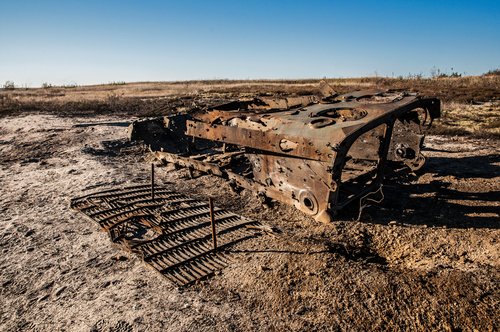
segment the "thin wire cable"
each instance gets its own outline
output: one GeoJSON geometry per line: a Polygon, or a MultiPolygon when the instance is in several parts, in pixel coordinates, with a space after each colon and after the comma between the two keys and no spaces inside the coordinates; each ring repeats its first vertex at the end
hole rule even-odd
{"type": "Polygon", "coordinates": [[[360,198],[360,206],[357,221],[360,221],[363,209],[369,206],[369,204],[365,204],[369,201],[373,202],[377,204],[380,204],[384,199],[385,198],[383,192],[383,185],[381,184],[379,188],[375,191],[367,193],[367,194],[360,198]],[[376,200],[372,198],[368,198],[368,196],[373,195],[379,193],[380,191],[381,196],[382,196],[380,200],[376,200]]]}

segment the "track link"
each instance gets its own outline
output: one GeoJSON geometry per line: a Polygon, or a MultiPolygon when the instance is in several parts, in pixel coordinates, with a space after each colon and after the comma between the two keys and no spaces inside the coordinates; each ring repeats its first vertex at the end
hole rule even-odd
{"type": "Polygon", "coordinates": [[[210,212],[208,203],[181,193],[174,192],[164,187],[155,188],[155,198],[151,200],[150,185],[135,185],[126,187],[105,190],[72,199],[71,207],[80,211],[93,220],[105,231],[107,231],[112,241],[137,254],[150,266],[179,287],[183,287],[212,275],[229,264],[231,260],[231,252],[226,249],[237,243],[258,235],[246,226],[255,226],[259,223],[218,207],[214,207],[214,217],[218,246],[216,252],[212,245],[212,237],[210,212]]]}

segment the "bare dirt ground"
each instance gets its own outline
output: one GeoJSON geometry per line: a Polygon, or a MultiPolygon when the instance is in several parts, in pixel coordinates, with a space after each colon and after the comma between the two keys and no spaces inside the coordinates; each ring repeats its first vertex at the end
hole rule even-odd
{"type": "Polygon", "coordinates": [[[157,180],[180,191],[204,197],[215,196],[217,204],[242,215],[259,220],[280,230],[276,236],[264,235],[237,245],[234,263],[214,277],[180,291],[135,257],[113,247],[106,234],[81,214],[69,208],[70,198],[118,184],[146,183],[150,177],[143,147],[126,141],[126,121],[132,118],[128,115],[67,113],[59,115],[49,112],[25,112],[0,117],[0,185],[2,189],[0,209],[0,330],[137,331],[245,331],[428,330],[462,330],[497,331],[500,324],[500,217],[500,159],[498,139],[435,135],[427,138],[425,151],[428,161],[421,177],[392,175],[384,185],[385,202],[364,210],[361,221],[353,221],[357,212],[347,213],[333,224],[320,224],[282,203],[265,210],[251,192],[233,193],[223,180],[209,176],[189,180],[185,171],[158,167],[157,180]],[[90,122],[109,124],[90,126],[74,126],[90,122]]]}

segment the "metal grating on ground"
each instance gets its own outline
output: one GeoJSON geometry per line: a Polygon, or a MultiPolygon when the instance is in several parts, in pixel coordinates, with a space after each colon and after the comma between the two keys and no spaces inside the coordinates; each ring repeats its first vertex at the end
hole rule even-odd
{"type": "Polygon", "coordinates": [[[71,207],[80,211],[98,223],[102,229],[108,232],[112,241],[141,256],[144,261],[172,282],[182,287],[211,275],[229,264],[231,254],[225,249],[239,242],[255,236],[255,232],[247,227],[258,226],[257,222],[217,207],[212,208],[216,232],[217,250],[213,251],[213,244],[209,202],[196,199],[163,187],[155,187],[153,197],[150,185],[138,185],[98,192],[72,199],[71,207]]]}

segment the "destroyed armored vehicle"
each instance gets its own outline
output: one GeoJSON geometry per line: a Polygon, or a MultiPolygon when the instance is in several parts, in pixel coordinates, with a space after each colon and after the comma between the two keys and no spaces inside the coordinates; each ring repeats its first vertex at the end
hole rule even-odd
{"type": "Polygon", "coordinates": [[[312,95],[291,97],[263,97],[246,100],[240,100],[209,108],[199,109],[158,118],[136,121],[130,126],[130,139],[142,140],[149,145],[157,158],[195,172],[208,173],[227,179],[233,187],[253,190],[265,203],[269,198],[292,205],[319,221],[331,221],[337,212],[349,204],[379,190],[382,185],[384,170],[389,162],[406,165],[408,170],[415,171],[422,167],[425,161],[421,151],[425,130],[440,113],[440,101],[434,98],[427,98],[401,91],[371,91],[355,91],[347,94],[312,95]]]}

